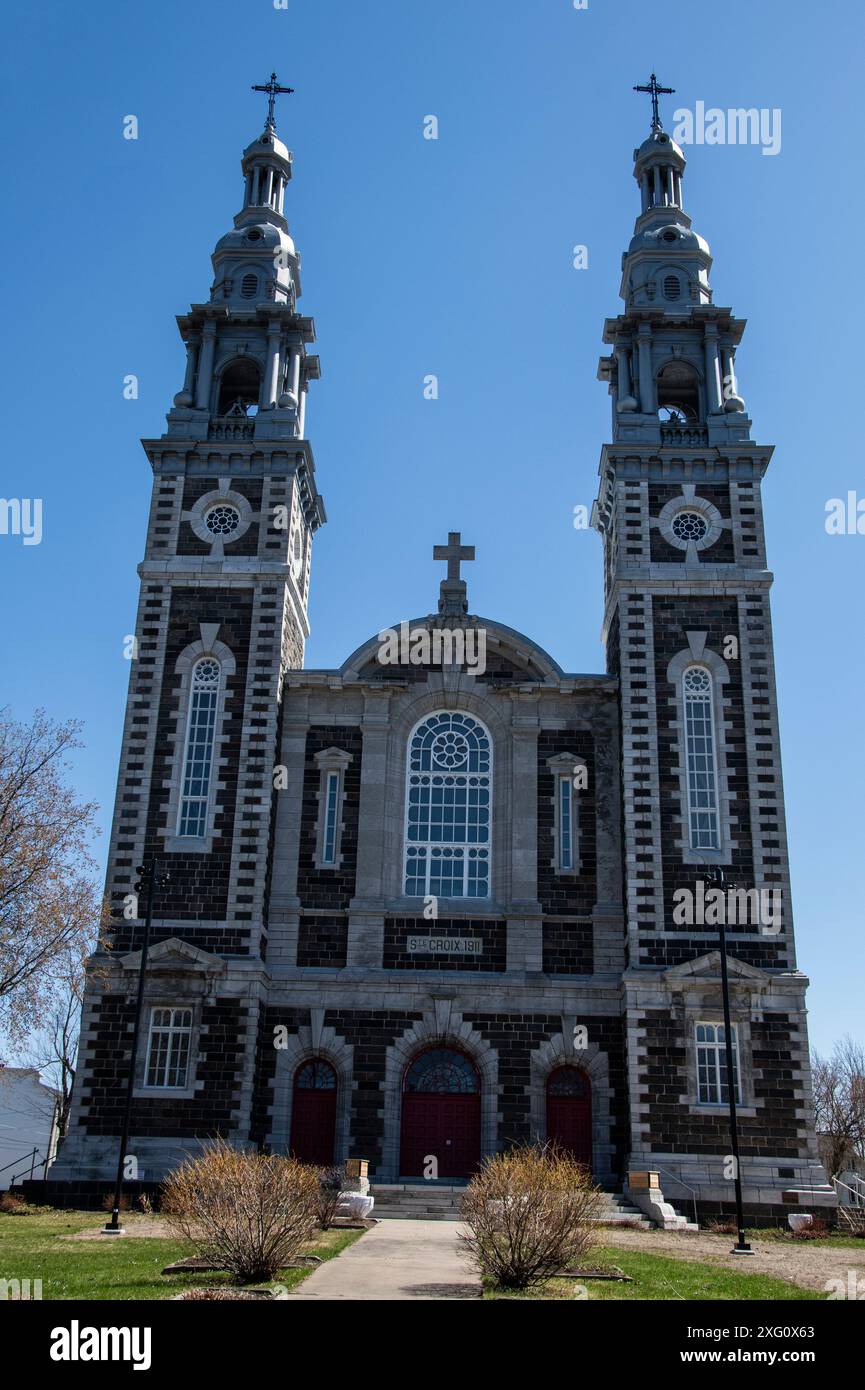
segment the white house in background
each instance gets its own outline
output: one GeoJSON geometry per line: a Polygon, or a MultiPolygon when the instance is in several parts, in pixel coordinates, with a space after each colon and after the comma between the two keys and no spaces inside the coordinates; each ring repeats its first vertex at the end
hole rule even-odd
{"type": "Polygon", "coordinates": [[[39,1070],[35,1068],[0,1067],[0,1190],[8,1189],[14,1177],[30,1177],[32,1151],[37,1149],[34,1176],[43,1177],[45,1160],[53,1161],[57,1144],[57,1125],[56,1120],[58,1093],[42,1081],[39,1070]]]}

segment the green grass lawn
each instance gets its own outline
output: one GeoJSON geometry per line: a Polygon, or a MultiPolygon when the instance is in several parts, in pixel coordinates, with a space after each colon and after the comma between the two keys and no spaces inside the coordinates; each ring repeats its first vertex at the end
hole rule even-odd
{"type": "Polygon", "coordinates": [[[780,1243],[787,1245],[822,1248],[850,1248],[865,1250],[865,1237],[858,1237],[847,1232],[843,1232],[813,1239],[805,1239],[794,1237],[790,1231],[780,1227],[752,1229],[746,1232],[746,1238],[753,1243],[772,1241],[774,1245],[780,1243]]]}
{"type": "MultiPolygon", "coordinates": [[[[593,1269],[614,1265],[632,1278],[633,1282],[589,1280],[585,1283],[589,1301],[670,1300],[702,1301],[711,1300],[740,1301],[768,1299],[775,1300],[823,1300],[825,1294],[793,1285],[767,1275],[746,1273],[713,1264],[688,1261],[616,1247],[599,1247],[592,1250],[588,1261],[593,1269]]],[[[560,1279],[523,1294],[506,1294],[487,1288],[485,1298],[517,1297],[531,1299],[573,1299],[579,1280],[560,1279]]]]}
{"type": "MultiPolygon", "coordinates": [[[[30,1215],[0,1215],[0,1278],[42,1280],[42,1300],[74,1299],[91,1300],[135,1300],[165,1299],[188,1288],[233,1284],[232,1276],[226,1273],[160,1274],[168,1264],[196,1253],[183,1239],[124,1236],[74,1240],[62,1239],[86,1228],[99,1229],[109,1219],[102,1213],[74,1211],[53,1211],[30,1215]]],[[[320,1232],[304,1252],[330,1260],[362,1235],[363,1231],[339,1230],[320,1232]]],[[[290,1289],[298,1284],[314,1269],[283,1270],[277,1282],[290,1289]]],[[[124,1224],[131,1225],[143,1218],[123,1215],[124,1224]]]]}

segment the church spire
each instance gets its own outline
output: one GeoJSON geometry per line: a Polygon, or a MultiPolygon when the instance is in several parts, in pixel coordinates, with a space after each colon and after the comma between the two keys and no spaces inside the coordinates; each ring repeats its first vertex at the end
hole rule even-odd
{"type": "Polygon", "coordinates": [[[280,85],[272,72],[270,82],[252,87],[268,95],[267,119],[262,133],[243,151],[241,165],[244,181],[243,203],[229,231],[219,239],[212,254],[213,278],[207,303],[197,303],[178,321],[187,349],[186,375],[168,418],[170,432],[191,438],[244,439],[306,439],[307,384],[319,375],[319,358],[306,350],[316,340],[313,320],[297,311],[301,292],[300,259],[284,213],[285,192],[292,175],[292,154],[276,134],[275,103],[277,96],[294,90],[280,85]]]}
{"type": "Polygon", "coordinates": [[[748,439],[750,426],[736,379],[735,354],[746,325],[728,309],[715,306],[709,276],[713,261],[708,243],[695,231],[683,205],[682,186],[686,161],[682,149],[662,127],[658,97],[675,89],[661,86],[653,72],[648,83],[633,88],[652,97],[651,133],[634,152],[634,176],[641,194],[633,235],[623,259],[620,292],[625,310],[605,325],[604,338],[615,350],[600,362],[599,375],[611,388],[615,442],[638,439],[686,447],[748,439]]]}
{"type": "Polygon", "coordinates": [[[660,94],[674,94],[675,88],[660,86],[653,71],[648,84],[634,86],[633,91],[650,94],[652,105],[652,117],[649,136],[635,153],[635,175],[641,191],[642,215],[656,208],[682,209],[682,176],[686,161],[680,148],[664,131],[660,115],[658,98],[660,94]]]}

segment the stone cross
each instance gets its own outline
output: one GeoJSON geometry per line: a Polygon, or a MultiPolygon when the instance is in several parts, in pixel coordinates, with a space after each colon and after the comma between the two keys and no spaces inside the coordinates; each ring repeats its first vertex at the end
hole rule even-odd
{"type": "Polygon", "coordinates": [[[448,545],[435,545],[433,552],[433,559],[447,561],[447,576],[440,585],[439,613],[443,615],[459,616],[467,613],[468,607],[465,582],[461,577],[461,562],[475,560],[475,547],[461,545],[461,532],[448,532],[448,545]]]}

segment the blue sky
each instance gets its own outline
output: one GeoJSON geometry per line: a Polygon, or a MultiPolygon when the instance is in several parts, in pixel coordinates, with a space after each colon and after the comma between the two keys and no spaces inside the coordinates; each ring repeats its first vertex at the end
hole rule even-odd
{"type": "Polygon", "coordinates": [[[137,439],[158,433],[184,370],[174,316],[208,293],[211,250],[241,204],[240,151],[261,129],[265,103],[248,89],[273,69],[298,92],[280,101],[279,131],[296,156],[286,213],[303,257],[303,311],[316,317],[323,378],[311,388],[308,427],[330,520],[315,542],[308,665],[335,665],[375,630],[434,608],[440,571],[430,551],[453,528],[478,549],[468,573],[471,609],[529,633],[570,671],[601,670],[601,541],[572,527],[573,506],[593,501],[600,445],[610,435],[609,398],[595,377],[604,317],[618,313],[619,264],[639,206],[630,155],[648,131],[649,101],[630,90],[653,69],[677,94],[663,99],[668,129],[677,106],[781,108],[783,145],[774,158],[749,145],[686,149],[685,205],[715,254],[714,298],[750,321],[737,368],[758,441],[777,444],[765,491],[799,963],[811,976],[811,1039],[823,1050],[843,1031],[859,1031],[863,952],[860,925],[863,646],[860,603],[865,537],[825,534],[826,500],[865,488],[862,457],[851,442],[863,389],[857,309],[862,211],[861,8],[844,0],[819,8],[770,1],[696,5],[518,0],[289,0],[285,10],[267,0],[23,5],[8,6],[2,92],[6,163],[3,495],[44,499],[43,543],[0,536],[4,630],[2,696],[22,718],[42,703],[55,718],[84,717],[87,750],[76,758],[75,783],[110,819],[128,670],[121,647],[133,624],[151,473],[137,439]],[[122,399],[125,374],[140,377],[139,400],[122,399]],[[572,246],[589,247],[589,269],[572,268],[572,246]],[[126,114],[139,117],[140,139],[121,138],[126,114]],[[422,139],[423,117],[439,117],[439,140],[422,139]],[[424,400],[423,378],[439,376],[439,400],[424,400]]]}

